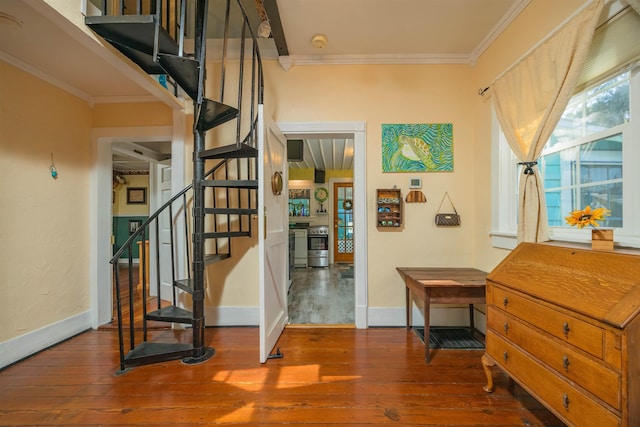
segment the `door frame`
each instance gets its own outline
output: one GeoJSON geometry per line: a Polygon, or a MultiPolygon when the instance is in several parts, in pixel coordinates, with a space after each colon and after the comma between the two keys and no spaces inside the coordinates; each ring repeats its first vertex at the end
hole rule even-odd
{"type": "MultiPolygon", "coordinates": [[[[111,257],[112,213],[112,143],[125,141],[136,142],[172,141],[172,193],[176,193],[184,188],[185,161],[184,148],[185,122],[182,112],[174,110],[174,126],[125,127],[99,128],[92,129],[90,137],[91,153],[93,166],[90,175],[89,225],[90,239],[89,285],[90,289],[91,324],[92,328],[111,322],[112,310],[112,268],[108,261],[111,257]]],[[[184,247],[184,242],[178,242],[178,252],[184,247]]],[[[155,194],[150,187],[149,195],[155,194]]]]}
{"type": "Polygon", "coordinates": [[[367,219],[366,196],[367,192],[366,171],[366,122],[277,122],[281,130],[288,138],[332,138],[354,138],[354,176],[353,180],[354,202],[353,208],[354,212],[354,244],[356,248],[354,255],[355,304],[355,318],[356,328],[365,329],[368,325],[368,318],[367,251],[367,219]]]}

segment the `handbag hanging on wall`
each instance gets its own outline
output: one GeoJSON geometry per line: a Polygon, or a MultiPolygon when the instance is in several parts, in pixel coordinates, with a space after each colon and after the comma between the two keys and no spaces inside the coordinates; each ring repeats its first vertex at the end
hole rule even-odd
{"type": "Polygon", "coordinates": [[[455,208],[452,201],[447,192],[446,191],[444,195],[435,217],[435,222],[437,226],[442,227],[455,227],[460,226],[460,216],[455,208]],[[453,209],[454,213],[439,213],[445,200],[448,199],[453,209]]]}

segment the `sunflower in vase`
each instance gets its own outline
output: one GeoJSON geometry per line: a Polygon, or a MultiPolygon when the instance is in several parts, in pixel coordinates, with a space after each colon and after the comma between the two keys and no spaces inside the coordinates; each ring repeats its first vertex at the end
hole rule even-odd
{"type": "Polygon", "coordinates": [[[584,209],[572,211],[569,216],[565,217],[566,222],[571,226],[576,226],[581,229],[586,226],[591,226],[595,229],[601,225],[597,221],[603,221],[608,216],[610,216],[610,211],[603,207],[592,209],[588,204],[584,209]]]}

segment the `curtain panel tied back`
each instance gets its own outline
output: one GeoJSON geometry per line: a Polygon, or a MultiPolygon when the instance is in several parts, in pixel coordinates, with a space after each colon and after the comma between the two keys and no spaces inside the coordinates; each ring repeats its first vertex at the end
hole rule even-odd
{"type": "Polygon", "coordinates": [[[492,97],[499,122],[509,144],[523,167],[519,182],[518,219],[518,242],[541,242],[549,239],[547,215],[543,183],[538,170],[537,161],[547,141],[553,132],[571,97],[581,71],[605,0],[595,0],[588,4],[517,63],[496,79],[492,86],[492,97]]]}

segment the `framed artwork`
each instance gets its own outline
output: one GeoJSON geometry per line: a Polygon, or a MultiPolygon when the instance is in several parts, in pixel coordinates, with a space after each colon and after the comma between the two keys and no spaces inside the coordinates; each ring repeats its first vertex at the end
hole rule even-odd
{"type": "Polygon", "coordinates": [[[129,187],[127,190],[127,204],[147,204],[147,199],[146,188],[129,187]]]}
{"type": "Polygon", "coordinates": [[[129,234],[132,234],[136,232],[142,224],[142,220],[129,220],[129,234]]]}
{"type": "Polygon", "coordinates": [[[451,122],[442,124],[382,124],[382,172],[453,172],[453,132],[451,122]]]}

